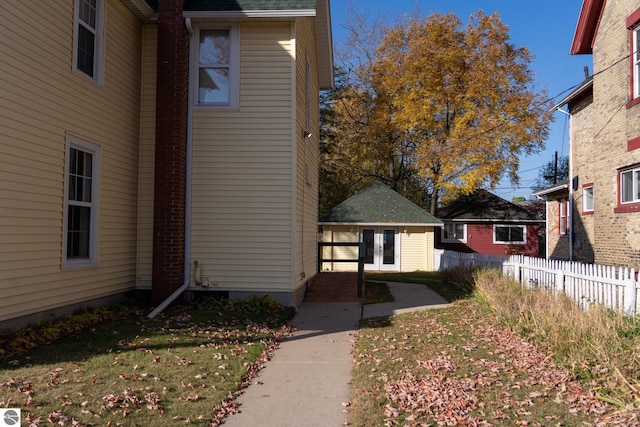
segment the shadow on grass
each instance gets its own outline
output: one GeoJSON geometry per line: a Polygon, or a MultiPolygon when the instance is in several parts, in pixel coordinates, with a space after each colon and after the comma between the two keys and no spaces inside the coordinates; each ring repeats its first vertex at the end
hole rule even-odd
{"type": "Polygon", "coordinates": [[[142,311],[127,314],[115,319],[106,320],[33,348],[27,352],[0,360],[0,370],[18,369],[28,365],[34,366],[86,360],[106,354],[122,354],[127,352],[207,347],[215,348],[261,342],[266,339],[274,338],[276,331],[289,322],[295,312],[285,308],[266,310],[212,310],[208,308],[189,306],[173,307],[173,309],[152,320],[145,317],[142,311]]]}
{"type": "Polygon", "coordinates": [[[450,302],[468,298],[474,294],[475,290],[475,286],[473,282],[473,274],[474,270],[462,268],[440,272],[423,272],[419,271],[413,272],[391,273],[366,273],[366,280],[424,284],[450,302]]]}

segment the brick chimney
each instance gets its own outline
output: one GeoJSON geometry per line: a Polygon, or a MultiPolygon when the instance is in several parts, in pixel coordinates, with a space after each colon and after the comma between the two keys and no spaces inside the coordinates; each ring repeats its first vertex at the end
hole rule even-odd
{"type": "Polygon", "coordinates": [[[182,16],[184,0],[160,0],[158,6],[157,90],[154,202],[153,259],[152,284],[152,303],[156,305],[160,303],[182,285],[184,276],[185,238],[186,162],[188,106],[189,56],[189,35],[182,16]]]}

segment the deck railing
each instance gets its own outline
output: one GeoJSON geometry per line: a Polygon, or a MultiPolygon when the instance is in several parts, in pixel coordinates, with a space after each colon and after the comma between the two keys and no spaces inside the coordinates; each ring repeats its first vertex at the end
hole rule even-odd
{"type": "Polygon", "coordinates": [[[357,293],[357,298],[362,298],[364,294],[364,261],[365,247],[363,242],[338,242],[340,243],[332,242],[318,242],[318,253],[317,260],[318,258],[317,272],[320,274],[323,262],[357,263],[357,278],[358,282],[357,293]],[[323,258],[324,253],[323,248],[326,247],[358,247],[358,254],[356,258],[323,258]]]}

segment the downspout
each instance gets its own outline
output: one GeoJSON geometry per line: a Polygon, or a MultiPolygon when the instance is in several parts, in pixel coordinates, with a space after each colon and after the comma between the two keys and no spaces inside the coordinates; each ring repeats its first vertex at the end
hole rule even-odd
{"type": "Polygon", "coordinates": [[[574,192],[574,179],[573,172],[572,149],[573,151],[572,142],[572,135],[573,119],[572,115],[568,112],[558,108],[557,111],[566,114],[569,118],[569,178],[568,182],[569,190],[569,206],[567,216],[568,214],[569,238],[569,261],[573,261],[573,231],[574,227],[573,220],[574,192]]]}
{"type": "MultiPolygon", "coordinates": [[[[192,150],[192,123],[191,119],[192,115],[191,98],[192,97],[191,84],[189,84],[187,123],[186,149],[185,176],[185,244],[184,267],[184,275],[183,284],[151,312],[146,318],[153,319],[180,296],[190,285],[190,243],[191,209],[191,178],[192,158],[191,154],[192,150]]],[[[185,25],[188,31],[190,38],[193,38],[193,31],[191,23],[191,18],[185,18],[185,25]]]]}

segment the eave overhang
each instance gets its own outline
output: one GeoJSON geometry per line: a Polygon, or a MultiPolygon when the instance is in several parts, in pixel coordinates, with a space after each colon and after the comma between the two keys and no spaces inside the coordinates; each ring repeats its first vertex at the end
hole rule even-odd
{"type": "Polygon", "coordinates": [[[566,190],[568,191],[568,184],[569,183],[565,182],[538,191],[531,194],[534,196],[539,198],[540,199],[544,199],[542,198],[551,194],[566,190]]]}
{"type": "Polygon", "coordinates": [[[195,23],[237,22],[249,20],[294,21],[299,18],[315,18],[315,27],[318,61],[319,86],[321,90],[329,90],[334,88],[334,69],[332,35],[329,0],[317,0],[315,9],[293,9],[271,10],[244,10],[222,11],[183,11],[183,17],[195,23]]]}
{"type": "Polygon", "coordinates": [[[574,35],[574,37],[570,51],[570,54],[591,54],[595,38],[606,0],[583,0],[582,6],[574,35]]]}
{"type": "Polygon", "coordinates": [[[563,106],[577,99],[587,92],[593,90],[593,77],[591,76],[580,84],[577,88],[570,93],[564,98],[552,107],[549,111],[553,112],[559,109],[563,106]]]}

